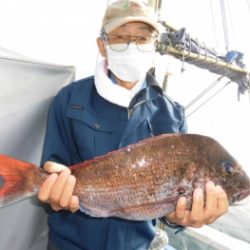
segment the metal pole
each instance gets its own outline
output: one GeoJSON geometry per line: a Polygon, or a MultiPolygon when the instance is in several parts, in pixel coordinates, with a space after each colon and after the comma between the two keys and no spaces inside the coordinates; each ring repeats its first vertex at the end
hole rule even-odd
{"type": "Polygon", "coordinates": [[[148,0],[148,4],[156,10],[156,4],[157,0],[148,0]]]}
{"type": "Polygon", "coordinates": [[[162,3],[162,0],[148,0],[148,4],[154,8],[156,13],[160,11],[162,3]]]}

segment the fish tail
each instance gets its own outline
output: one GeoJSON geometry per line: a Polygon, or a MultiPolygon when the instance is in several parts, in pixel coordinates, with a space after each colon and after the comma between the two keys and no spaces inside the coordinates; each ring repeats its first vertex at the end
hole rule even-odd
{"type": "Polygon", "coordinates": [[[30,163],[18,160],[4,155],[0,155],[0,207],[8,205],[17,201],[33,195],[37,192],[37,186],[36,184],[40,174],[40,170],[34,165],[30,163]]]}

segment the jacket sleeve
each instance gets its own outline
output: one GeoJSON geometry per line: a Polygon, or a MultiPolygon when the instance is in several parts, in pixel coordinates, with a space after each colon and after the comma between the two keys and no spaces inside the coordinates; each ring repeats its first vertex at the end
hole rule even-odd
{"type": "Polygon", "coordinates": [[[54,99],[50,107],[48,115],[47,127],[45,136],[45,140],[44,142],[41,163],[41,167],[47,160],[52,161],[63,164],[68,166],[72,164],[71,157],[71,150],[70,142],[69,138],[71,137],[70,132],[70,124],[68,118],[66,117],[66,113],[69,96],[68,92],[64,87],[57,95],[54,99]]]}
{"type": "Polygon", "coordinates": [[[153,113],[152,119],[153,129],[154,135],[158,135],[164,133],[187,133],[187,122],[185,116],[185,108],[178,103],[173,101],[168,97],[166,96],[159,97],[161,98],[156,99],[153,105],[156,107],[154,112],[153,113]]]}
{"type": "Polygon", "coordinates": [[[171,119],[174,125],[175,124],[177,128],[178,129],[176,129],[178,133],[187,133],[187,122],[185,112],[185,108],[177,102],[173,101],[168,97],[167,100],[167,104],[170,121],[171,119]]]}

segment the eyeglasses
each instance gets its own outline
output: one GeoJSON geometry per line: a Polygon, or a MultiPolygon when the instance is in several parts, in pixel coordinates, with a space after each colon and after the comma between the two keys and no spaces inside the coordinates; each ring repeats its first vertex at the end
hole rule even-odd
{"type": "Polygon", "coordinates": [[[119,34],[108,35],[104,33],[101,37],[103,38],[102,39],[106,41],[112,50],[117,51],[123,51],[127,49],[129,47],[130,43],[135,42],[138,49],[139,50],[145,52],[149,52],[153,51],[156,47],[158,39],[158,36],[134,36],[119,34]]]}

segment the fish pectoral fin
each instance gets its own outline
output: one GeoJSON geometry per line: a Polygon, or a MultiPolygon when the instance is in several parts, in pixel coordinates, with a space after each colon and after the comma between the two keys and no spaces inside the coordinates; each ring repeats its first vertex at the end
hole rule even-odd
{"type": "Polygon", "coordinates": [[[98,208],[100,209],[93,207],[87,207],[85,204],[81,203],[80,204],[80,211],[90,216],[95,217],[102,217],[104,218],[109,217],[109,214],[104,207],[103,209],[98,208]]]}

